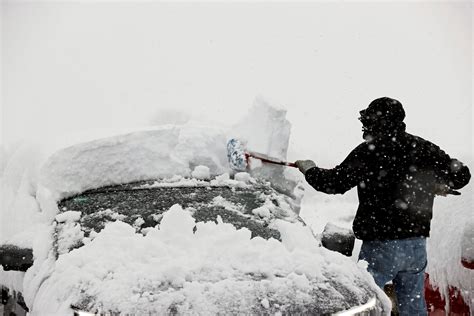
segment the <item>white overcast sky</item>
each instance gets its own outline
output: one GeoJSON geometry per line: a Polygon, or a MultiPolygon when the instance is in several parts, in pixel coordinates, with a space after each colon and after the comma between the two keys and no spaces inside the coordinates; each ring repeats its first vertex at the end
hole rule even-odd
{"type": "Polygon", "coordinates": [[[368,2],[238,3],[224,2],[198,3],[116,2],[2,1],[2,142],[7,144],[19,139],[31,137],[47,139],[54,135],[95,128],[135,127],[145,125],[161,111],[182,111],[197,119],[233,125],[246,111],[259,93],[284,105],[293,126],[292,145],[295,151],[304,153],[307,157],[290,157],[339,162],[362,140],[358,112],[376,97],[387,96],[399,99],[406,107],[408,131],[433,141],[453,155],[462,158],[472,153],[472,2],[368,2]]]}

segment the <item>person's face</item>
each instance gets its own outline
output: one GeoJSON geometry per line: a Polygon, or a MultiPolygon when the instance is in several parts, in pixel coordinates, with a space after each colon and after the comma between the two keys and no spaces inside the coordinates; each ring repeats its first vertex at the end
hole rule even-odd
{"type": "Polygon", "coordinates": [[[374,122],[373,117],[367,112],[367,109],[366,109],[359,111],[360,117],[358,118],[362,125],[363,138],[370,141],[372,137],[372,132],[371,128],[374,124],[374,122]]]}

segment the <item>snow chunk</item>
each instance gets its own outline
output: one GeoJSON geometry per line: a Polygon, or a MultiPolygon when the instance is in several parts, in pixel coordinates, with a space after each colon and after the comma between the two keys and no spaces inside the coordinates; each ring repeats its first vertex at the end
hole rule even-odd
{"type": "Polygon", "coordinates": [[[138,217],[137,217],[133,224],[133,228],[134,226],[137,231],[138,231],[145,222],[145,220],[140,216],[138,217]]]}
{"type": "Polygon", "coordinates": [[[278,229],[281,234],[282,242],[288,249],[292,250],[298,248],[306,249],[310,251],[317,249],[318,245],[310,229],[302,224],[300,223],[289,223],[285,221],[281,220],[276,220],[275,225],[278,229]]]}
{"type": "Polygon", "coordinates": [[[221,175],[220,175],[215,178],[216,183],[225,183],[230,180],[230,176],[229,173],[225,173],[221,175]]]}
{"type": "Polygon", "coordinates": [[[252,213],[261,217],[262,218],[269,218],[271,217],[271,213],[270,209],[266,206],[264,206],[266,205],[262,206],[252,210],[252,213]]]}
{"type": "MultiPolygon", "coordinates": [[[[240,141],[245,144],[247,151],[260,153],[284,161],[286,160],[290,137],[291,125],[286,116],[287,111],[282,107],[259,96],[255,100],[253,105],[246,116],[237,124],[233,128],[231,138],[236,138],[240,141]]],[[[249,158],[249,173],[256,178],[262,178],[270,181],[277,190],[285,193],[290,196],[293,196],[294,190],[301,178],[297,179],[293,177],[289,177],[286,171],[289,167],[280,166],[268,163],[262,163],[260,159],[249,158]]]]}
{"type": "Polygon", "coordinates": [[[63,254],[68,252],[71,246],[74,246],[80,243],[84,238],[84,233],[81,229],[81,227],[78,223],[70,222],[70,218],[65,218],[66,222],[58,225],[58,229],[62,231],[58,236],[57,245],[59,254],[63,254]]]}
{"type": "Polygon", "coordinates": [[[234,179],[237,181],[248,183],[252,183],[255,182],[255,179],[252,178],[249,173],[243,172],[239,172],[234,175],[234,179]]]}
{"type": "Polygon", "coordinates": [[[268,101],[259,95],[255,100],[253,105],[246,116],[235,126],[233,131],[236,137],[245,143],[248,150],[259,152],[282,160],[286,159],[289,141],[291,125],[286,118],[286,110],[282,107],[268,101]]]}
{"type": "Polygon", "coordinates": [[[192,173],[191,174],[192,177],[201,180],[209,180],[210,178],[210,171],[209,167],[200,165],[201,166],[196,166],[192,173]]]}
{"type": "Polygon", "coordinates": [[[212,201],[211,206],[220,206],[226,209],[227,210],[237,212],[241,215],[244,215],[241,210],[242,210],[242,206],[238,206],[235,204],[227,200],[221,196],[216,196],[212,201]]]}
{"type": "Polygon", "coordinates": [[[214,178],[216,179],[211,180],[210,184],[213,186],[228,186],[247,187],[247,185],[243,182],[238,181],[236,180],[230,179],[230,177],[229,173],[224,173],[214,178]]]}
{"type": "Polygon", "coordinates": [[[77,211],[67,211],[56,215],[55,220],[60,223],[67,222],[75,222],[79,221],[81,216],[81,212],[77,211]]]}
{"type": "Polygon", "coordinates": [[[161,223],[160,230],[162,234],[166,234],[168,238],[178,235],[185,235],[191,233],[195,225],[195,219],[191,216],[189,212],[184,211],[179,204],[175,204],[170,208],[168,212],[164,213],[161,223]]]}

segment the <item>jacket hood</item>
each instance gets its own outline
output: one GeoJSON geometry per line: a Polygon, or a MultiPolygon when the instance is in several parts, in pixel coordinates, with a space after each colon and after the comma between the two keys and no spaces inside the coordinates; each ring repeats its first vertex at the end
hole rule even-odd
{"type": "Polygon", "coordinates": [[[397,100],[387,97],[383,97],[373,100],[366,109],[361,110],[359,119],[363,125],[364,139],[368,140],[385,136],[393,136],[405,132],[406,126],[403,121],[405,117],[405,112],[401,103],[397,100]]]}

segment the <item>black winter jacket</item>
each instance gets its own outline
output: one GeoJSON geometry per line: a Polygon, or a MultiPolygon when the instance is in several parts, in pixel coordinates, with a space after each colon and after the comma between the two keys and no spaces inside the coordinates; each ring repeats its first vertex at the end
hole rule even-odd
{"type": "Polygon", "coordinates": [[[377,139],[371,142],[365,142],[356,147],[341,164],[332,169],[312,168],[307,171],[305,175],[307,182],[317,190],[331,194],[341,194],[356,186],[358,190],[359,206],[353,224],[353,230],[357,238],[364,240],[384,240],[401,239],[413,237],[429,236],[433,204],[437,185],[444,184],[453,189],[460,189],[468,183],[471,175],[468,168],[456,159],[452,159],[436,145],[419,137],[402,132],[394,137],[388,136],[377,139]]]}

